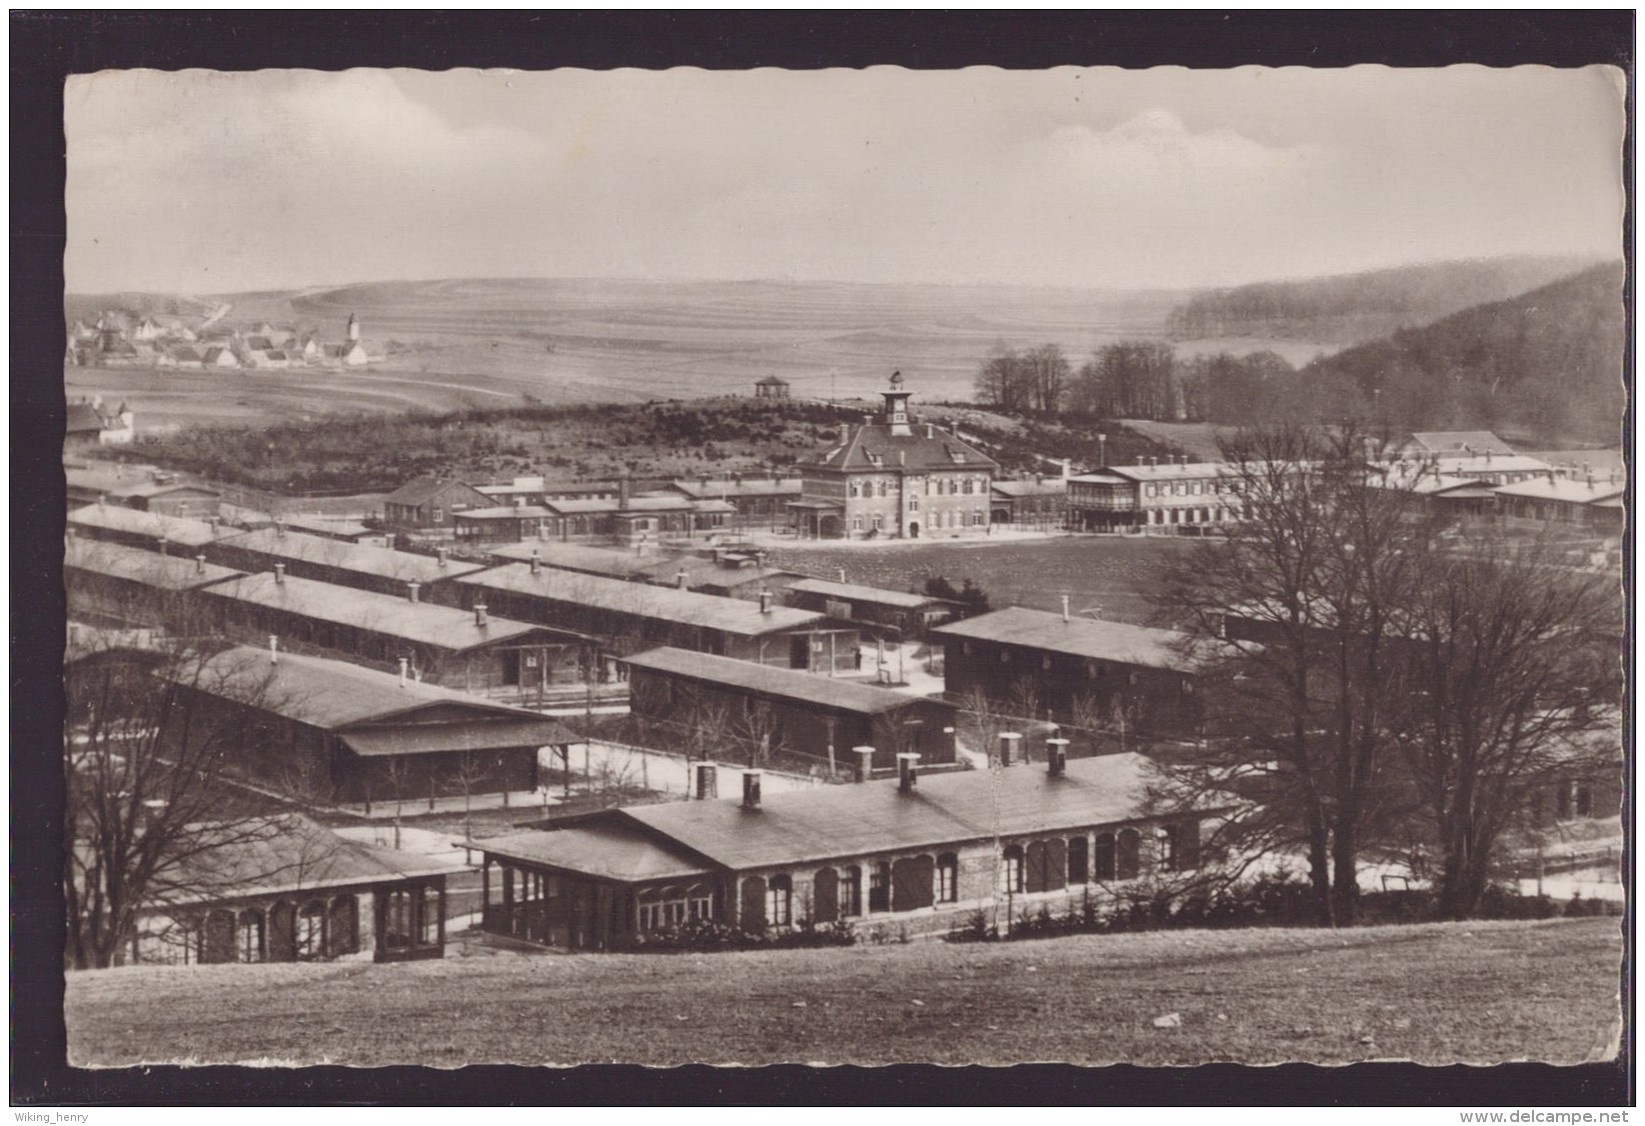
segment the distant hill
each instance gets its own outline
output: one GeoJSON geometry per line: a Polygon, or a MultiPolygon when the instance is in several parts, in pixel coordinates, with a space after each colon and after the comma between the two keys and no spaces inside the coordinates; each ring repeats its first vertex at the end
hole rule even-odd
{"type": "Polygon", "coordinates": [[[178,317],[190,322],[206,319],[220,305],[219,301],[174,294],[163,294],[143,292],[122,292],[107,294],[65,294],[64,305],[66,323],[73,324],[77,319],[91,326],[106,311],[118,311],[133,315],[138,320],[148,317],[178,317]]]}
{"type": "Polygon", "coordinates": [[[1317,403],[1337,403],[1344,414],[1356,407],[1408,429],[1481,428],[1540,444],[1616,443],[1626,403],[1622,385],[1625,333],[1623,303],[1624,265],[1619,262],[1596,267],[1516,297],[1467,309],[1428,325],[1355,347],[1309,364],[1298,375],[1317,403]]]}
{"type": "Polygon", "coordinates": [[[1198,293],[1168,313],[1166,331],[1173,340],[1248,337],[1344,344],[1358,343],[1431,322],[1471,306],[1508,299],[1596,264],[1594,258],[1522,256],[1445,262],[1305,280],[1268,282],[1198,293]]]}

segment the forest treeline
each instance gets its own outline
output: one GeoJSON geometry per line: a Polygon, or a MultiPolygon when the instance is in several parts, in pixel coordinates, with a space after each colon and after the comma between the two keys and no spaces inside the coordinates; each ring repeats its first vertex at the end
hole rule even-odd
{"type": "Polygon", "coordinates": [[[1273,352],[1181,357],[1169,343],[1156,339],[1120,340],[1099,348],[1077,368],[1058,346],[1049,344],[1022,352],[997,346],[982,362],[974,384],[979,402],[1007,411],[1028,414],[1222,423],[1333,421],[1353,417],[1403,429],[1490,429],[1528,440],[1556,444],[1617,441],[1625,403],[1622,384],[1624,329],[1622,299],[1623,265],[1599,266],[1511,299],[1467,309],[1430,324],[1320,358],[1298,368],[1273,352]]]}
{"type": "Polygon", "coordinates": [[[1168,315],[1166,333],[1174,341],[1223,337],[1266,337],[1343,344],[1359,343],[1432,322],[1470,307],[1508,299],[1575,273],[1594,264],[1590,258],[1521,256],[1484,260],[1435,263],[1308,280],[1261,283],[1198,293],[1168,315]]]}

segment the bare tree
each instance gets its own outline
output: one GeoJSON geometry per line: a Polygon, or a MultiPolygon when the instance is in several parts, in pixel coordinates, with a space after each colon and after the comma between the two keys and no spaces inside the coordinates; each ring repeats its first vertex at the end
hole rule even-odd
{"type": "Polygon", "coordinates": [[[734,721],[735,734],[745,749],[749,766],[768,764],[774,752],[781,749],[783,738],[782,726],[776,712],[766,700],[745,699],[734,721]]]}
{"type": "Polygon", "coordinates": [[[1439,909],[1458,919],[1474,913],[1490,880],[1500,840],[1531,805],[1530,795],[1562,772],[1615,769],[1614,743],[1591,737],[1611,727],[1619,739],[1620,649],[1611,639],[1621,634],[1622,623],[1612,581],[1559,566],[1543,543],[1520,548],[1500,544],[1479,558],[1439,558],[1410,615],[1405,708],[1395,719],[1397,738],[1437,845],[1439,909]]]}
{"type": "Polygon", "coordinates": [[[260,839],[269,832],[268,822],[242,792],[225,784],[233,759],[246,737],[243,712],[207,706],[204,691],[220,674],[194,649],[136,651],[101,648],[72,653],[66,671],[70,716],[64,759],[66,791],[64,892],[68,919],[67,959],[76,969],[116,965],[132,939],[140,912],[184,891],[180,877],[213,849],[260,839]]]}
{"type": "Polygon", "coordinates": [[[395,803],[394,824],[394,849],[400,849],[402,845],[402,821],[405,796],[413,777],[413,771],[410,758],[403,755],[391,755],[384,764],[383,775],[392,789],[395,803]]]}
{"type": "Polygon", "coordinates": [[[472,811],[472,797],[474,792],[490,775],[495,762],[495,755],[484,757],[477,751],[464,751],[450,771],[451,780],[462,791],[464,802],[464,813],[465,835],[469,840],[473,840],[472,811]]]}
{"type": "Polygon", "coordinates": [[[999,737],[1007,728],[1007,721],[1000,707],[981,686],[975,686],[963,694],[960,703],[961,714],[966,718],[980,746],[975,749],[992,761],[996,754],[999,737]]]}
{"type": "Polygon", "coordinates": [[[1358,862],[1368,834],[1399,812],[1394,805],[1399,786],[1390,775],[1392,693],[1401,671],[1401,610],[1421,583],[1420,561],[1432,547],[1435,529],[1428,519],[1413,516],[1395,492],[1368,485],[1363,435],[1351,426],[1329,437],[1287,427],[1241,435],[1223,453],[1239,469],[1233,479],[1244,518],[1225,542],[1205,546],[1172,564],[1160,605],[1188,634],[1187,653],[1196,663],[1208,713],[1219,715],[1219,729],[1178,773],[1189,789],[1225,791],[1229,787],[1260,799],[1263,812],[1247,822],[1251,849],[1303,850],[1322,923],[1351,923],[1356,912],[1358,862]],[[1239,636],[1223,636],[1229,620],[1250,624],[1239,636]]]}

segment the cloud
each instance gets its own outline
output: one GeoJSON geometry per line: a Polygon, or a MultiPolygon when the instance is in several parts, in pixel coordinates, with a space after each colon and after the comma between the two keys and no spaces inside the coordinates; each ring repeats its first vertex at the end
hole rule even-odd
{"type": "Polygon", "coordinates": [[[1025,158],[1030,167],[1038,167],[1043,175],[1091,188],[1156,190],[1172,184],[1205,190],[1219,190],[1229,185],[1300,175],[1324,155],[1316,146],[1269,147],[1228,128],[1193,133],[1172,111],[1157,107],[1141,113],[1103,132],[1081,125],[1061,126],[1042,139],[1026,146],[1025,158]]]}

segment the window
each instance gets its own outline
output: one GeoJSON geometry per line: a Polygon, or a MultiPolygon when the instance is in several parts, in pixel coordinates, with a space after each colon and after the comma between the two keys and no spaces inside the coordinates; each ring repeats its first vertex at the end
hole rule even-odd
{"type": "Polygon", "coordinates": [[[1583,818],[1592,817],[1594,805],[1592,786],[1586,783],[1578,783],[1576,787],[1575,802],[1576,815],[1583,818]]]}
{"type": "Polygon", "coordinates": [[[1025,891],[1025,874],[1024,853],[1021,846],[1013,845],[1004,849],[1004,867],[1005,891],[1010,894],[1019,894],[1025,891]]]}
{"type": "Polygon", "coordinates": [[[870,875],[868,902],[868,912],[883,912],[890,910],[890,899],[891,867],[889,863],[882,862],[874,865],[870,875]]]}
{"type": "Polygon", "coordinates": [[[443,523],[444,519],[444,510],[440,507],[434,507],[432,511],[432,519],[433,523],[438,524],[443,523]]]}
{"type": "Polygon", "coordinates": [[[909,510],[915,512],[919,511],[919,502],[917,496],[910,496],[909,501],[909,510]]]}
{"type": "Polygon", "coordinates": [[[854,865],[846,868],[840,887],[840,905],[842,914],[848,916],[859,916],[863,914],[862,890],[862,868],[854,865]]]}
{"type": "Polygon", "coordinates": [[[852,519],[852,531],[862,531],[864,527],[863,517],[859,516],[854,516],[852,519]]]}
{"type": "Polygon", "coordinates": [[[882,498],[887,495],[887,483],[881,480],[878,484],[878,496],[882,498]]]}
{"type": "Polygon", "coordinates": [[[1556,817],[1560,819],[1570,819],[1572,808],[1572,787],[1567,783],[1559,786],[1556,790],[1556,817]]]}
{"type": "Polygon", "coordinates": [[[859,487],[857,482],[853,481],[848,485],[848,495],[854,498],[859,496],[859,487]]]}
{"type": "Polygon", "coordinates": [[[1150,498],[1157,497],[1157,484],[1149,483],[1146,487],[1145,495],[1150,498]]]}
{"type": "Polygon", "coordinates": [[[967,477],[963,482],[962,490],[965,495],[969,495],[973,494],[973,480],[967,477]]]}
{"type": "Polygon", "coordinates": [[[1072,884],[1089,882],[1088,841],[1084,835],[1068,839],[1067,850],[1068,883],[1072,884]]]}
{"type": "Polygon", "coordinates": [[[296,956],[298,960],[315,960],[325,956],[325,927],[326,911],[325,904],[320,901],[311,901],[302,907],[297,918],[296,943],[296,956]]]}
{"type": "Polygon", "coordinates": [[[936,900],[940,903],[957,903],[957,886],[958,864],[957,855],[953,853],[943,853],[938,856],[936,868],[936,900]]]}
{"type": "Polygon", "coordinates": [[[264,960],[264,918],[260,910],[248,909],[239,914],[237,940],[237,960],[244,962],[258,962],[264,960]]]}
{"type": "Polygon", "coordinates": [[[443,926],[443,913],[442,892],[436,888],[430,887],[421,890],[422,894],[419,898],[419,923],[418,932],[420,944],[426,946],[439,945],[443,926]]]}
{"type": "Polygon", "coordinates": [[[1096,835],[1093,859],[1093,878],[1099,882],[1111,882],[1117,879],[1117,852],[1116,839],[1114,833],[1101,833],[1096,835]]]}
{"type": "Polygon", "coordinates": [[[786,875],[773,876],[767,886],[766,895],[765,914],[767,926],[787,926],[792,924],[792,879],[786,875]]]}
{"type": "Polygon", "coordinates": [[[872,520],[873,530],[878,531],[883,530],[883,516],[877,513],[873,515],[872,520]]]}
{"type": "Polygon", "coordinates": [[[1140,852],[1141,838],[1137,830],[1128,828],[1121,831],[1117,839],[1117,879],[1122,880],[1136,879],[1140,873],[1140,852]]]}

